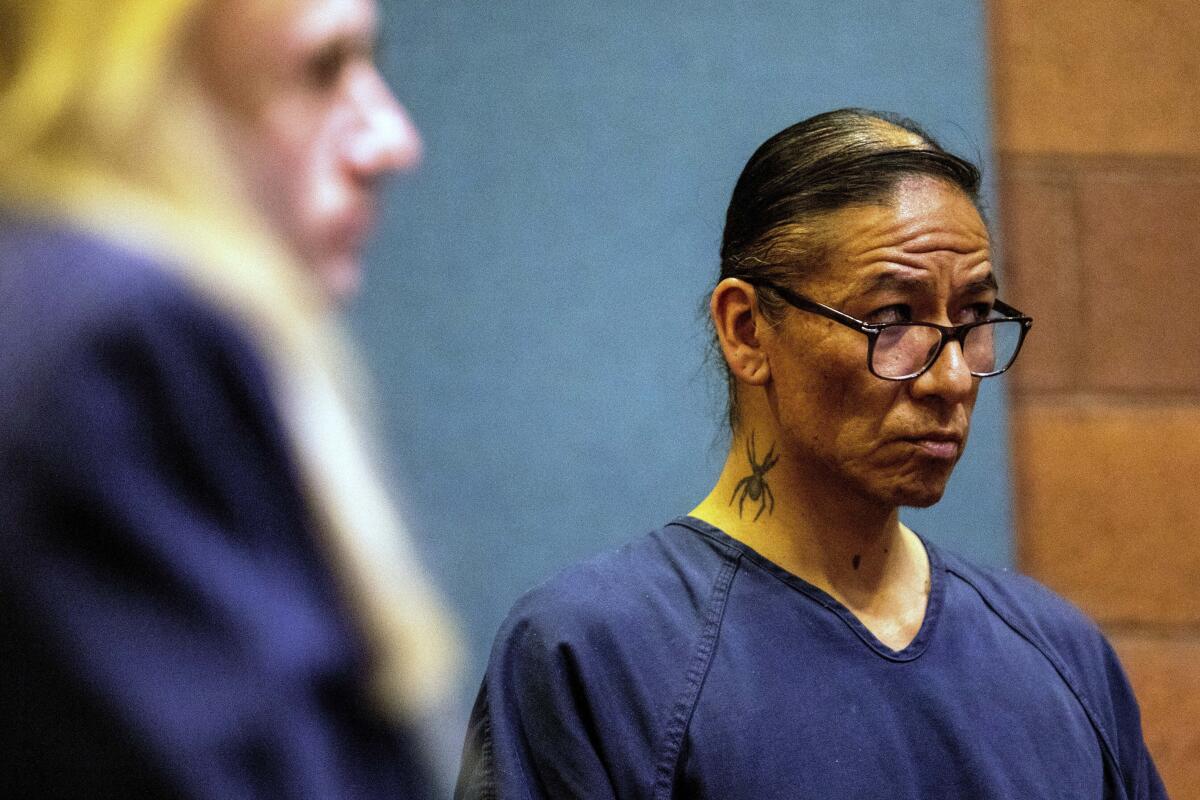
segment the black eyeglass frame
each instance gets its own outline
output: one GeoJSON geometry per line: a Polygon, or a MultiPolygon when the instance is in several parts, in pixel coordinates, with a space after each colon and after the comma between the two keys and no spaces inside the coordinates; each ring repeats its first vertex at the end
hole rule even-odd
{"type": "Polygon", "coordinates": [[[954,326],[947,326],[926,322],[868,323],[830,307],[809,299],[787,288],[764,279],[744,277],[740,279],[758,288],[766,288],[774,291],[785,301],[797,309],[817,314],[866,335],[868,340],[867,366],[870,373],[883,380],[902,381],[915,379],[930,369],[940,356],[948,341],[956,341],[963,349],[965,336],[974,328],[999,322],[1017,321],[1021,323],[1020,335],[1013,353],[1007,364],[1001,369],[983,373],[971,371],[971,375],[981,378],[991,377],[1004,373],[1012,366],[1020,352],[1026,336],[1033,325],[1033,319],[1015,308],[996,299],[992,308],[1005,316],[1000,318],[981,320],[954,326]],[[922,326],[937,330],[941,336],[939,343],[925,365],[919,370],[911,374],[894,377],[881,375],[874,369],[873,356],[877,339],[886,329],[899,326],[908,327],[922,326]]]}

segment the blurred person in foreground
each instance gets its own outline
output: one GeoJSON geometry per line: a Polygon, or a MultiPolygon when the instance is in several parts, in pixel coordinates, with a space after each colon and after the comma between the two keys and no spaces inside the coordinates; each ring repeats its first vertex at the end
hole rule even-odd
{"type": "Polygon", "coordinates": [[[1010,368],[1033,321],[999,299],[986,226],[979,211],[979,172],[906,120],[848,108],[805,120],[767,140],[752,156],[735,187],[725,223],[720,276],[708,304],[730,390],[731,444],[713,491],[693,511],[621,549],[568,570],[519,600],[498,635],[468,732],[458,796],[470,798],[884,798],[1161,798],[1165,794],[1142,738],[1137,705],[1113,652],[1096,627],[1066,602],[1025,577],[976,567],[926,541],[898,520],[899,506],[930,506],[940,498],[964,446],[979,383],[1010,368]]]}
{"type": "Polygon", "coordinates": [[[433,793],[426,737],[449,689],[456,655],[452,625],[418,565],[372,464],[358,417],[355,362],[335,320],[337,305],[357,287],[361,245],[373,222],[378,180],[417,163],[419,136],[374,67],[377,11],[373,0],[0,0],[0,593],[1,794],[12,797],[423,798],[433,793]]]}

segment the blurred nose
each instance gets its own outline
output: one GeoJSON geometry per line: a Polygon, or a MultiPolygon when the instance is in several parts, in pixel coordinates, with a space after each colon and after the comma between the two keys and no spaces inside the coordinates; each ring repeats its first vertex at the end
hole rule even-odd
{"type": "Polygon", "coordinates": [[[958,402],[967,400],[975,390],[976,380],[971,374],[960,344],[955,341],[949,341],[928,370],[912,381],[911,390],[915,397],[939,397],[948,402],[958,402]]]}
{"type": "Polygon", "coordinates": [[[347,165],[357,176],[367,179],[414,168],[420,160],[423,146],[420,135],[405,109],[396,98],[373,66],[361,70],[355,77],[351,91],[356,111],[357,124],[347,142],[344,154],[347,165]]]}

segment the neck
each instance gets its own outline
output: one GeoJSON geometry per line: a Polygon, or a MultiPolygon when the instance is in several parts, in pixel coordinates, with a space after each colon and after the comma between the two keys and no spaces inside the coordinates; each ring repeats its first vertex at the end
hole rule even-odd
{"type": "Polygon", "coordinates": [[[823,465],[799,463],[788,455],[781,442],[773,441],[774,432],[768,429],[754,434],[751,448],[751,428],[736,433],[717,485],[692,513],[754,549],[769,560],[823,590],[853,610],[875,610],[917,587],[922,594],[929,575],[925,550],[916,536],[899,522],[897,509],[867,498],[853,488],[837,482],[823,465]]]}

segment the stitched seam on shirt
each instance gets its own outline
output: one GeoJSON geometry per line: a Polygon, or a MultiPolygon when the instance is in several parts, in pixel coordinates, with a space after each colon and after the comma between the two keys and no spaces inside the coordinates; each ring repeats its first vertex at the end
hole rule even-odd
{"type": "Polygon", "coordinates": [[[675,705],[665,732],[662,752],[656,762],[653,796],[656,800],[669,798],[684,737],[709,668],[719,634],[730,586],[741,559],[740,552],[726,563],[715,580],[712,594],[707,605],[704,628],[687,672],[684,690],[675,705]]]}
{"type": "Polygon", "coordinates": [[[484,767],[484,773],[481,780],[481,788],[478,800],[496,800],[498,793],[498,783],[495,773],[495,762],[493,744],[491,718],[488,713],[483,720],[483,732],[480,757],[484,767]]]}
{"type": "Polygon", "coordinates": [[[1105,755],[1115,770],[1119,783],[1125,786],[1125,779],[1121,765],[1110,741],[1108,731],[1100,722],[1099,717],[1093,710],[1083,691],[1077,687],[1077,681],[1068,666],[1058,658],[1049,642],[1043,641],[1041,637],[1029,631],[1000,610],[970,578],[947,565],[948,570],[957,576],[973,589],[990,609],[1015,632],[1028,642],[1049,661],[1080,704],[1099,738],[1105,755]]]}

